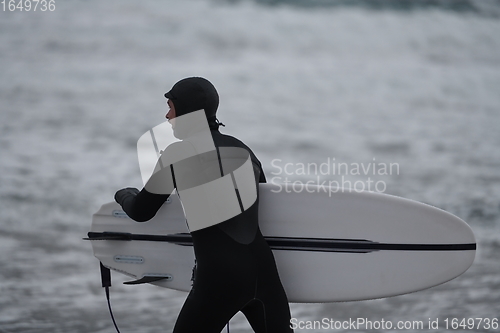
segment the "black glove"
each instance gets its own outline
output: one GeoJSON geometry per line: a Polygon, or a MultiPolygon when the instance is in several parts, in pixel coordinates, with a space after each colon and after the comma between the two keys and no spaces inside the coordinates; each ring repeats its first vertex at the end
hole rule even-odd
{"type": "Polygon", "coordinates": [[[140,191],[136,188],[132,188],[128,187],[130,188],[125,188],[120,190],[116,192],[114,198],[117,203],[123,206],[123,202],[128,198],[131,197],[135,197],[140,191]]]}

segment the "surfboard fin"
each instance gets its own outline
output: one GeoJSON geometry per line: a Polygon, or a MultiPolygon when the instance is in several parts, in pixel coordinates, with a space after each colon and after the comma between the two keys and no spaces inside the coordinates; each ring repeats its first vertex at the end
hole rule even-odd
{"type": "Polygon", "coordinates": [[[150,276],[146,275],[139,279],[137,280],[124,282],[124,284],[129,285],[134,285],[148,283],[154,282],[162,280],[172,280],[172,276],[170,275],[162,275],[158,276],[156,275],[150,276]]]}

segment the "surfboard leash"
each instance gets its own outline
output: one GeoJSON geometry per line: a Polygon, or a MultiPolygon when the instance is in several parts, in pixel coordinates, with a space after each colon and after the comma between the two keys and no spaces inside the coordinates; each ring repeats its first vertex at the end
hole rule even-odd
{"type": "MultiPolygon", "coordinates": [[[[110,301],[110,294],[109,289],[111,286],[111,273],[110,269],[106,267],[100,261],[100,267],[101,277],[102,287],[105,288],[105,292],[108,305],[108,308],[115,328],[117,332],[117,333],[121,333],[118,327],[113,314],[110,301]]],[[[229,333],[229,320],[227,323],[227,333],[229,333]]]]}
{"type": "Polygon", "coordinates": [[[101,277],[102,287],[105,288],[105,292],[107,300],[109,311],[114,325],[117,332],[121,333],[118,327],[113,314],[110,302],[110,296],[109,287],[111,287],[111,274],[110,269],[106,267],[100,261],[100,265],[101,277]]]}

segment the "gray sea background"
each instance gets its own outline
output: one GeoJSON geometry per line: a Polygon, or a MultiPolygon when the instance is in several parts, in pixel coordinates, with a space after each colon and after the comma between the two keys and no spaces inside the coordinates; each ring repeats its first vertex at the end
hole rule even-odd
{"type": "MultiPolygon", "coordinates": [[[[399,172],[388,175],[344,175],[346,180],[366,182],[368,177],[386,185],[384,192],[424,202],[446,210],[468,222],[477,237],[478,249],[476,259],[469,271],[447,283],[420,292],[378,300],[324,304],[291,304],[292,316],[302,321],[365,319],[376,321],[424,321],[425,329],[410,329],[406,332],[444,332],[446,318],[500,318],[500,1],[305,1],[208,1],[56,0],[56,11],[34,12],[0,10],[0,333],[109,333],[114,332],[100,280],[98,260],[93,257],[90,243],[82,240],[90,229],[91,215],[121,187],[142,187],[135,144],[144,132],[164,121],[167,108],[163,94],[178,80],[188,76],[205,76],[217,86],[221,97],[219,119],[227,125],[220,131],[236,136],[248,144],[262,161],[268,179],[287,176],[290,181],[315,180],[315,174],[278,175],[277,165],[334,161],[338,163],[398,163],[399,172]],[[440,328],[427,330],[428,320],[439,320],[440,328]]],[[[186,294],[149,285],[123,286],[126,277],[114,273],[110,297],[121,332],[171,332],[186,294]]],[[[230,332],[252,332],[242,314],[231,320],[230,332]]],[[[453,332],[499,332],[483,325],[472,330],[460,328],[453,332]]],[[[321,175],[321,180],[340,180],[339,175],[321,175]]],[[[320,329],[299,329],[295,332],[328,332],[320,329]]],[[[369,332],[387,332],[395,330],[374,329],[369,332]]]]}

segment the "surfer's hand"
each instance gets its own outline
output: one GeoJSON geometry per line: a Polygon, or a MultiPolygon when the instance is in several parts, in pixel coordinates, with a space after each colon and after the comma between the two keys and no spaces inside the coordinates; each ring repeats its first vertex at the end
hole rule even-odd
{"type": "Polygon", "coordinates": [[[136,188],[132,188],[128,187],[130,188],[125,188],[120,190],[116,192],[114,197],[115,201],[121,205],[126,198],[132,196],[136,196],[140,191],[136,188]]]}

